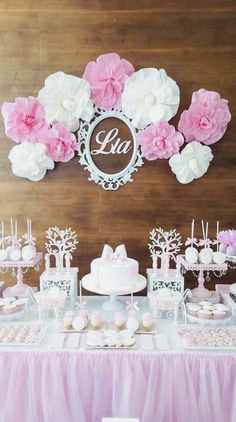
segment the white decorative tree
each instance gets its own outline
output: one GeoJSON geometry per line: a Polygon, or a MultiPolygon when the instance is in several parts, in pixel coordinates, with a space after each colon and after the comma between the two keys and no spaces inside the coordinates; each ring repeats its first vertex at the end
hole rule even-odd
{"type": "Polygon", "coordinates": [[[46,237],[47,241],[45,244],[48,254],[55,256],[56,261],[58,270],[61,271],[64,265],[64,258],[69,256],[71,260],[72,256],[71,253],[76,250],[78,242],[77,236],[75,232],[70,228],[64,229],[66,230],[61,230],[57,227],[50,227],[47,231],[46,237]]]}
{"type": "Polygon", "coordinates": [[[152,243],[148,244],[148,248],[149,248],[153,262],[156,262],[157,257],[161,257],[161,269],[167,271],[169,268],[169,263],[170,259],[176,260],[176,256],[180,249],[181,244],[182,246],[181,239],[181,235],[175,231],[176,229],[168,231],[164,231],[161,227],[155,228],[150,232],[149,240],[150,239],[152,243]]]}

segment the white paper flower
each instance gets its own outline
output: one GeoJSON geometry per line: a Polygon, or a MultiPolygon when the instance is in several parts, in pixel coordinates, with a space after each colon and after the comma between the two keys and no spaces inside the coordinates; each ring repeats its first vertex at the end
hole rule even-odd
{"type": "Polygon", "coordinates": [[[179,88],[175,81],[167,75],[164,69],[144,68],[134,73],[131,77],[126,80],[123,94],[122,95],[122,109],[125,115],[132,120],[132,123],[136,128],[141,129],[145,128],[148,124],[158,122],[162,120],[169,121],[176,113],[179,107],[180,97],[179,88]]]}
{"type": "Polygon", "coordinates": [[[44,104],[47,123],[51,124],[58,122],[67,125],[69,130],[73,132],[79,128],[79,120],[80,118],[87,121],[91,120],[93,113],[93,104],[90,98],[90,87],[88,82],[84,79],[72,75],[68,75],[62,72],[56,72],[46,78],[44,87],[39,91],[38,98],[41,104],[44,104]]]}
{"type": "Polygon", "coordinates": [[[180,183],[185,184],[189,183],[195,179],[202,177],[207,171],[209,167],[210,162],[213,158],[210,147],[204,146],[200,143],[195,140],[187,145],[180,153],[174,155],[169,159],[169,163],[172,170],[175,174],[177,179],[180,183]]]}
{"type": "Polygon", "coordinates": [[[26,141],[22,143],[13,147],[10,152],[8,157],[12,164],[12,170],[15,175],[19,177],[27,178],[32,181],[38,181],[43,179],[48,169],[52,170],[54,167],[54,163],[52,159],[47,156],[47,148],[44,144],[40,143],[32,144],[26,141]]]}

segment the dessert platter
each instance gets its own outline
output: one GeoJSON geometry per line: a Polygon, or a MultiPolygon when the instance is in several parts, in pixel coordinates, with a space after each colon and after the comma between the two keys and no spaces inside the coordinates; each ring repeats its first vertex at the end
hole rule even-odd
{"type": "Polygon", "coordinates": [[[99,294],[110,296],[110,300],[103,304],[104,309],[112,311],[120,309],[123,305],[115,297],[119,295],[125,295],[138,292],[142,290],[146,287],[146,278],[139,273],[139,266],[138,261],[127,257],[125,245],[119,245],[115,251],[108,245],[104,245],[102,256],[93,260],[92,261],[90,266],[91,272],[82,278],[82,286],[87,290],[99,294]]]}
{"type": "Polygon", "coordinates": [[[236,326],[217,328],[209,328],[192,326],[184,325],[179,325],[175,327],[175,333],[177,342],[180,347],[186,349],[217,350],[217,349],[236,350],[236,326]]]}
{"type": "Polygon", "coordinates": [[[0,324],[0,346],[39,346],[40,343],[47,329],[47,324],[40,322],[28,322],[30,323],[24,322],[17,323],[10,323],[0,324]]]}
{"type": "Polygon", "coordinates": [[[136,348],[136,341],[135,336],[133,332],[129,330],[125,330],[117,331],[110,329],[111,330],[99,331],[91,331],[87,334],[86,341],[86,347],[91,348],[101,348],[122,349],[132,349],[136,348]]]}
{"type": "Polygon", "coordinates": [[[224,325],[231,322],[234,316],[234,312],[230,303],[228,301],[227,305],[222,303],[213,304],[209,301],[205,300],[206,301],[201,301],[197,304],[195,303],[187,302],[184,311],[184,316],[189,322],[193,323],[197,323],[201,325],[224,325]]]}

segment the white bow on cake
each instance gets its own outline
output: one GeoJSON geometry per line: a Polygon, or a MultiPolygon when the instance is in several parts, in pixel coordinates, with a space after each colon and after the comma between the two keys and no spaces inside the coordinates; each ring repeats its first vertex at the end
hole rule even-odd
{"type": "Polygon", "coordinates": [[[107,261],[114,260],[126,260],[127,258],[127,254],[126,249],[124,244],[122,244],[116,247],[115,252],[112,248],[112,247],[106,244],[105,243],[103,250],[101,258],[107,261]]]}

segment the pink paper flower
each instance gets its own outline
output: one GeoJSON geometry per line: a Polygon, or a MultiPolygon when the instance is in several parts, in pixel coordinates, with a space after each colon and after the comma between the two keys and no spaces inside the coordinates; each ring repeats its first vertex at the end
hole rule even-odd
{"type": "Polygon", "coordinates": [[[66,126],[62,124],[58,123],[54,125],[48,132],[47,138],[43,141],[47,146],[47,151],[49,156],[53,161],[58,162],[67,162],[75,156],[75,152],[78,148],[75,135],[69,132],[66,126]]]}
{"type": "Polygon", "coordinates": [[[95,62],[89,62],[86,66],[83,77],[89,82],[91,89],[91,97],[96,106],[104,110],[110,110],[113,108],[120,108],[121,97],[126,79],[134,73],[134,68],[131,63],[124,59],[121,59],[117,53],[107,53],[109,54],[100,55],[95,62]]]}
{"type": "Polygon", "coordinates": [[[208,91],[204,89],[200,89],[199,91],[193,93],[190,107],[182,113],[179,123],[178,128],[184,135],[187,142],[190,142],[196,140],[208,145],[210,145],[220,140],[226,131],[227,125],[231,119],[231,115],[228,106],[228,100],[222,99],[218,93],[212,91],[208,91]]]}
{"type": "Polygon", "coordinates": [[[183,135],[179,132],[175,130],[174,126],[165,121],[160,122],[155,124],[152,124],[144,130],[138,134],[138,141],[140,145],[145,158],[150,161],[158,158],[163,159],[168,159],[174,154],[178,153],[181,146],[183,145],[184,141],[183,135]]]}
{"type": "Polygon", "coordinates": [[[14,103],[5,102],[2,107],[2,114],[4,119],[5,127],[5,132],[7,136],[16,142],[20,143],[27,140],[32,143],[36,142],[40,139],[42,132],[48,129],[48,125],[45,120],[44,107],[39,103],[37,99],[33,97],[25,98],[16,98],[14,103]]]}

